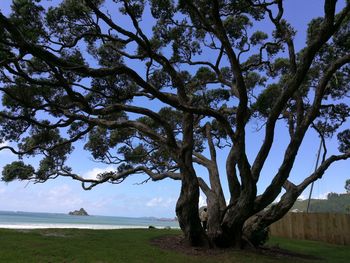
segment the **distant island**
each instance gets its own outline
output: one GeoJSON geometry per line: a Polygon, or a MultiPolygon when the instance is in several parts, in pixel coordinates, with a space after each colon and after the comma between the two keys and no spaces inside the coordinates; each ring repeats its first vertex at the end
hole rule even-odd
{"type": "Polygon", "coordinates": [[[176,216],[175,218],[158,218],[155,220],[160,221],[169,222],[173,222],[178,220],[176,216]]]}
{"type": "Polygon", "coordinates": [[[89,216],[88,214],[84,209],[84,208],[79,209],[81,210],[77,210],[69,212],[69,215],[80,216],[89,216]]]}

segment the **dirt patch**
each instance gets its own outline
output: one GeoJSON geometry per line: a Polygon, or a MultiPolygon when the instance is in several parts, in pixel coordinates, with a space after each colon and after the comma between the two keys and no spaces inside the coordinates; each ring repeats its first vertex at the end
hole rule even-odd
{"type": "MultiPolygon", "coordinates": [[[[182,235],[173,235],[169,236],[162,236],[151,240],[151,244],[166,250],[176,251],[176,252],[194,256],[212,256],[223,255],[231,253],[234,251],[238,251],[242,252],[242,250],[235,250],[231,248],[227,248],[223,249],[219,248],[215,249],[202,248],[192,247],[188,246],[184,239],[182,235]]],[[[323,260],[320,258],[315,256],[298,253],[280,248],[281,247],[272,247],[267,246],[257,249],[245,249],[249,253],[259,254],[275,258],[285,259],[290,258],[312,260],[323,260]]]]}
{"type": "Polygon", "coordinates": [[[68,237],[70,236],[64,233],[64,232],[48,229],[40,231],[40,235],[47,237],[68,237]]]}
{"type": "Polygon", "coordinates": [[[60,233],[41,233],[42,236],[49,237],[68,237],[67,235],[60,233]]]}
{"type": "Polygon", "coordinates": [[[168,250],[174,251],[188,255],[197,255],[201,256],[210,255],[215,255],[222,254],[229,251],[229,249],[211,249],[199,247],[192,247],[190,246],[186,243],[184,238],[180,235],[172,235],[170,236],[164,236],[158,237],[152,240],[151,241],[151,245],[152,244],[163,249],[168,250]]]}

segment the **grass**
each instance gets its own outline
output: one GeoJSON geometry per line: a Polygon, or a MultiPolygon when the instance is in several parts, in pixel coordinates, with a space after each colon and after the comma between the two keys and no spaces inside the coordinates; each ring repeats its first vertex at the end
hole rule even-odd
{"type": "Polygon", "coordinates": [[[283,238],[278,238],[274,237],[269,241],[269,245],[282,247],[282,248],[303,254],[314,255],[324,260],[323,262],[338,263],[350,263],[350,246],[335,245],[322,242],[311,241],[303,240],[295,240],[283,238]]]}
{"type": "Polygon", "coordinates": [[[192,263],[205,263],[224,262],[246,263],[257,262],[261,263],[276,262],[332,262],[337,263],[344,262],[349,262],[350,254],[350,246],[336,246],[318,242],[302,241],[272,238],[269,242],[270,245],[277,245],[282,248],[301,253],[318,256],[324,260],[304,260],[292,258],[280,258],[258,254],[251,251],[242,251],[236,250],[218,255],[202,256],[195,255],[191,256],[171,251],[161,249],[150,244],[150,239],[165,235],[178,235],[180,232],[176,230],[151,230],[145,229],[100,230],[60,229],[28,230],[18,230],[0,229],[0,262],[24,262],[28,263],[33,262],[37,263],[42,262],[100,262],[121,262],[132,263],[136,262],[145,263],[150,262],[154,263],[158,262],[177,263],[181,262],[192,263]]]}

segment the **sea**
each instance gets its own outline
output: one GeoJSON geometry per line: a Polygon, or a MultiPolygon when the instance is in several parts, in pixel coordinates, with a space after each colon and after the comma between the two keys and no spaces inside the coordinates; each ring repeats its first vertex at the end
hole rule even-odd
{"type": "Polygon", "coordinates": [[[179,228],[179,225],[177,221],[169,219],[160,219],[152,217],[143,217],[139,218],[106,216],[97,216],[93,215],[87,216],[79,216],[57,213],[45,213],[23,212],[0,211],[0,228],[21,229],[33,229],[56,228],[68,228],[91,229],[111,229],[134,228],[148,228],[151,226],[158,228],[179,228]]]}

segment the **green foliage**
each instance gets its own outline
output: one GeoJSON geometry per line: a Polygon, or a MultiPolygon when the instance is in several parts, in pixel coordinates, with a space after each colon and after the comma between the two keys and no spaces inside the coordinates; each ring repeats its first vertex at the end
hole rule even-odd
{"type": "Polygon", "coordinates": [[[290,63],[288,59],[284,58],[276,58],[276,59],[272,65],[273,69],[272,76],[275,76],[288,74],[289,69],[290,65],[290,63]]]}
{"type": "Polygon", "coordinates": [[[41,5],[37,4],[41,1],[33,0],[14,0],[11,6],[12,10],[11,19],[21,31],[23,33],[27,40],[34,43],[37,42],[45,35],[45,31],[43,29],[43,25],[42,16],[44,9],[41,5]]]}
{"type": "Polygon", "coordinates": [[[264,32],[260,31],[257,31],[253,33],[250,37],[250,41],[252,45],[264,44],[263,43],[263,41],[268,39],[268,35],[264,32]]]}
{"type": "Polygon", "coordinates": [[[107,152],[109,148],[107,134],[107,129],[97,128],[95,129],[89,133],[89,138],[88,142],[84,145],[84,149],[89,150],[94,158],[99,159],[103,158],[107,152]]]}
{"type": "Polygon", "coordinates": [[[341,126],[346,120],[349,111],[349,107],[345,104],[341,103],[337,105],[333,105],[330,107],[324,107],[326,108],[320,110],[319,118],[315,120],[315,124],[319,131],[321,131],[324,136],[327,137],[332,137],[333,135],[341,126]]]}
{"type": "Polygon", "coordinates": [[[138,145],[138,146],[132,149],[132,148],[124,146],[124,147],[119,148],[118,153],[123,155],[124,159],[129,163],[135,164],[139,163],[143,163],[147,159],[148,153],[147,149],[142,145],[138,145]]]}
{"type": "Polygon", "coordinates": [[[148,82],[158,90],[160,90],[165,87],[170,86],[171,86],[171,79],[169,75],[163,70],[155,70],[151,76],[148,82]]]}
{"type": "Polygon", "coordinates": [[[21,161],[16,161],[9,164],[5,165],[2,172],[2,181],[6,182],[10,182],[17,179],[20,180],[26,180],[32,178],[32,177],[34,173],[34,168],[30,165],[26,165],[21,161]]]}
{"type": "Polygon", "coordinates": [[[248,90],[252,90],[258,86],[264,87],[263,86],[265,85],[266,79],[267,78],[263,77],[259,74],[257,72],[251,71],[246,74],[245,79],[246,86],[248,90]]]}
{"type": "Polygon", "coordinates": [[[280,97],[281,91],[281,86],[277,84],[271,84],[260,94],[255,103],[252,107],[253,109],[263,116],[268,116],[268,115],[274,104],[275,101],[276,103],[276,98],[280,97]]]}
{"type": "Polygon", "coordinates": [[[310,43],[316,38],[314,37],[320,34],[320,26],[321,26],[323,22],[323,18],[319,17],[319,18],[312,19],[308,26],[307,35],[307,43],[310,43]]]}
{"type": "Polygon", "coordinates": [[[252,26],[252,24],[249,19],[248,16],[244,15],[238,15],[234,16],[231,16],[227,18],[224,22],[224,26],[227,32],[228,36],[232,38],[233,39],[237,39],[243,36],[244,34],[244,30],[248,29],[247,28],[252,26]]]}
{"type": "Polygon", "coordinates": [[[154,18],[158,19],[162,18],[163,20],[172,18],[172,15],[173,17],[175,7],[174,6],[174,1],[170,0],[152,0],[150,1],[151,9],[151,13],[154,18]]]}
{"type": "Polygon", "coordinates": [[[349,27],[350,21],[350,16],[348,15],[345,19],[344,23],[341,25],[340,30],[336,32],[333,38],[334,44],[334,45],[342,51],[346,52],[349,49],[350,45],[350,25],[349,27]]]}
{"type": "Polygon", "coordinates": [[[350,149],[350,130],[348,129],[341,132],[337,135],[339,143],[339,151],[344,153],[349,151],[350,149]]]}
{"type": "Polygon", "coordinates": [[[117,51],[118,49],[122,49],[124,48],[122,44],[121,43],[106,42],[106,43],[101,45],[96,51],[95,55],[98,57],[100,66],[111,67],[116,66],[122,64],[122,56],[117,51]]]}
{"type": "Polygon", "coordinates": [[[25,104],[29,108],[34,108],[39,106],[42,102],[41,94],[46,91],[42,87],[34,86],[36,85],[30,86],[22,79],[16,77],[14,85],[9,85],[5,87],[6,93],[2,98],[2,104],[8,108],[12,110],[21,110],[20,104],[21,105],[25,104]]]}
{"type": "Polygon", "coordinates": [[[349,192],[350,194],[350,179],[348,179],[347,181],[346,179],[345,186],[344,187],[348,194],[349,192]]]}
{"type": "MultiPolygon", "coordinates": [[[[70,44],[74,42],[75,37],[83,34],[90,33],[97,33],[96,30],[98,28],[91,27],[90,19],[89,15],[91,11],[85,4],[83,1],[75,0],[63,0],[58,7],[50,7],[46,15],[45,21],[50,31],[50,34],[56,37],[64,43],[70,44]]],[[[97,4],[101,4],[104,0],[95,0],[94,3],[97,4]]]]}
{"type": "Polygon", "coordinates": [[[204,84],[215,81],[216,79],[216,75],[213,71],[206,67],[200,67],[197,71],[195,76],[194,77],[199,83],[204,84]]]}

